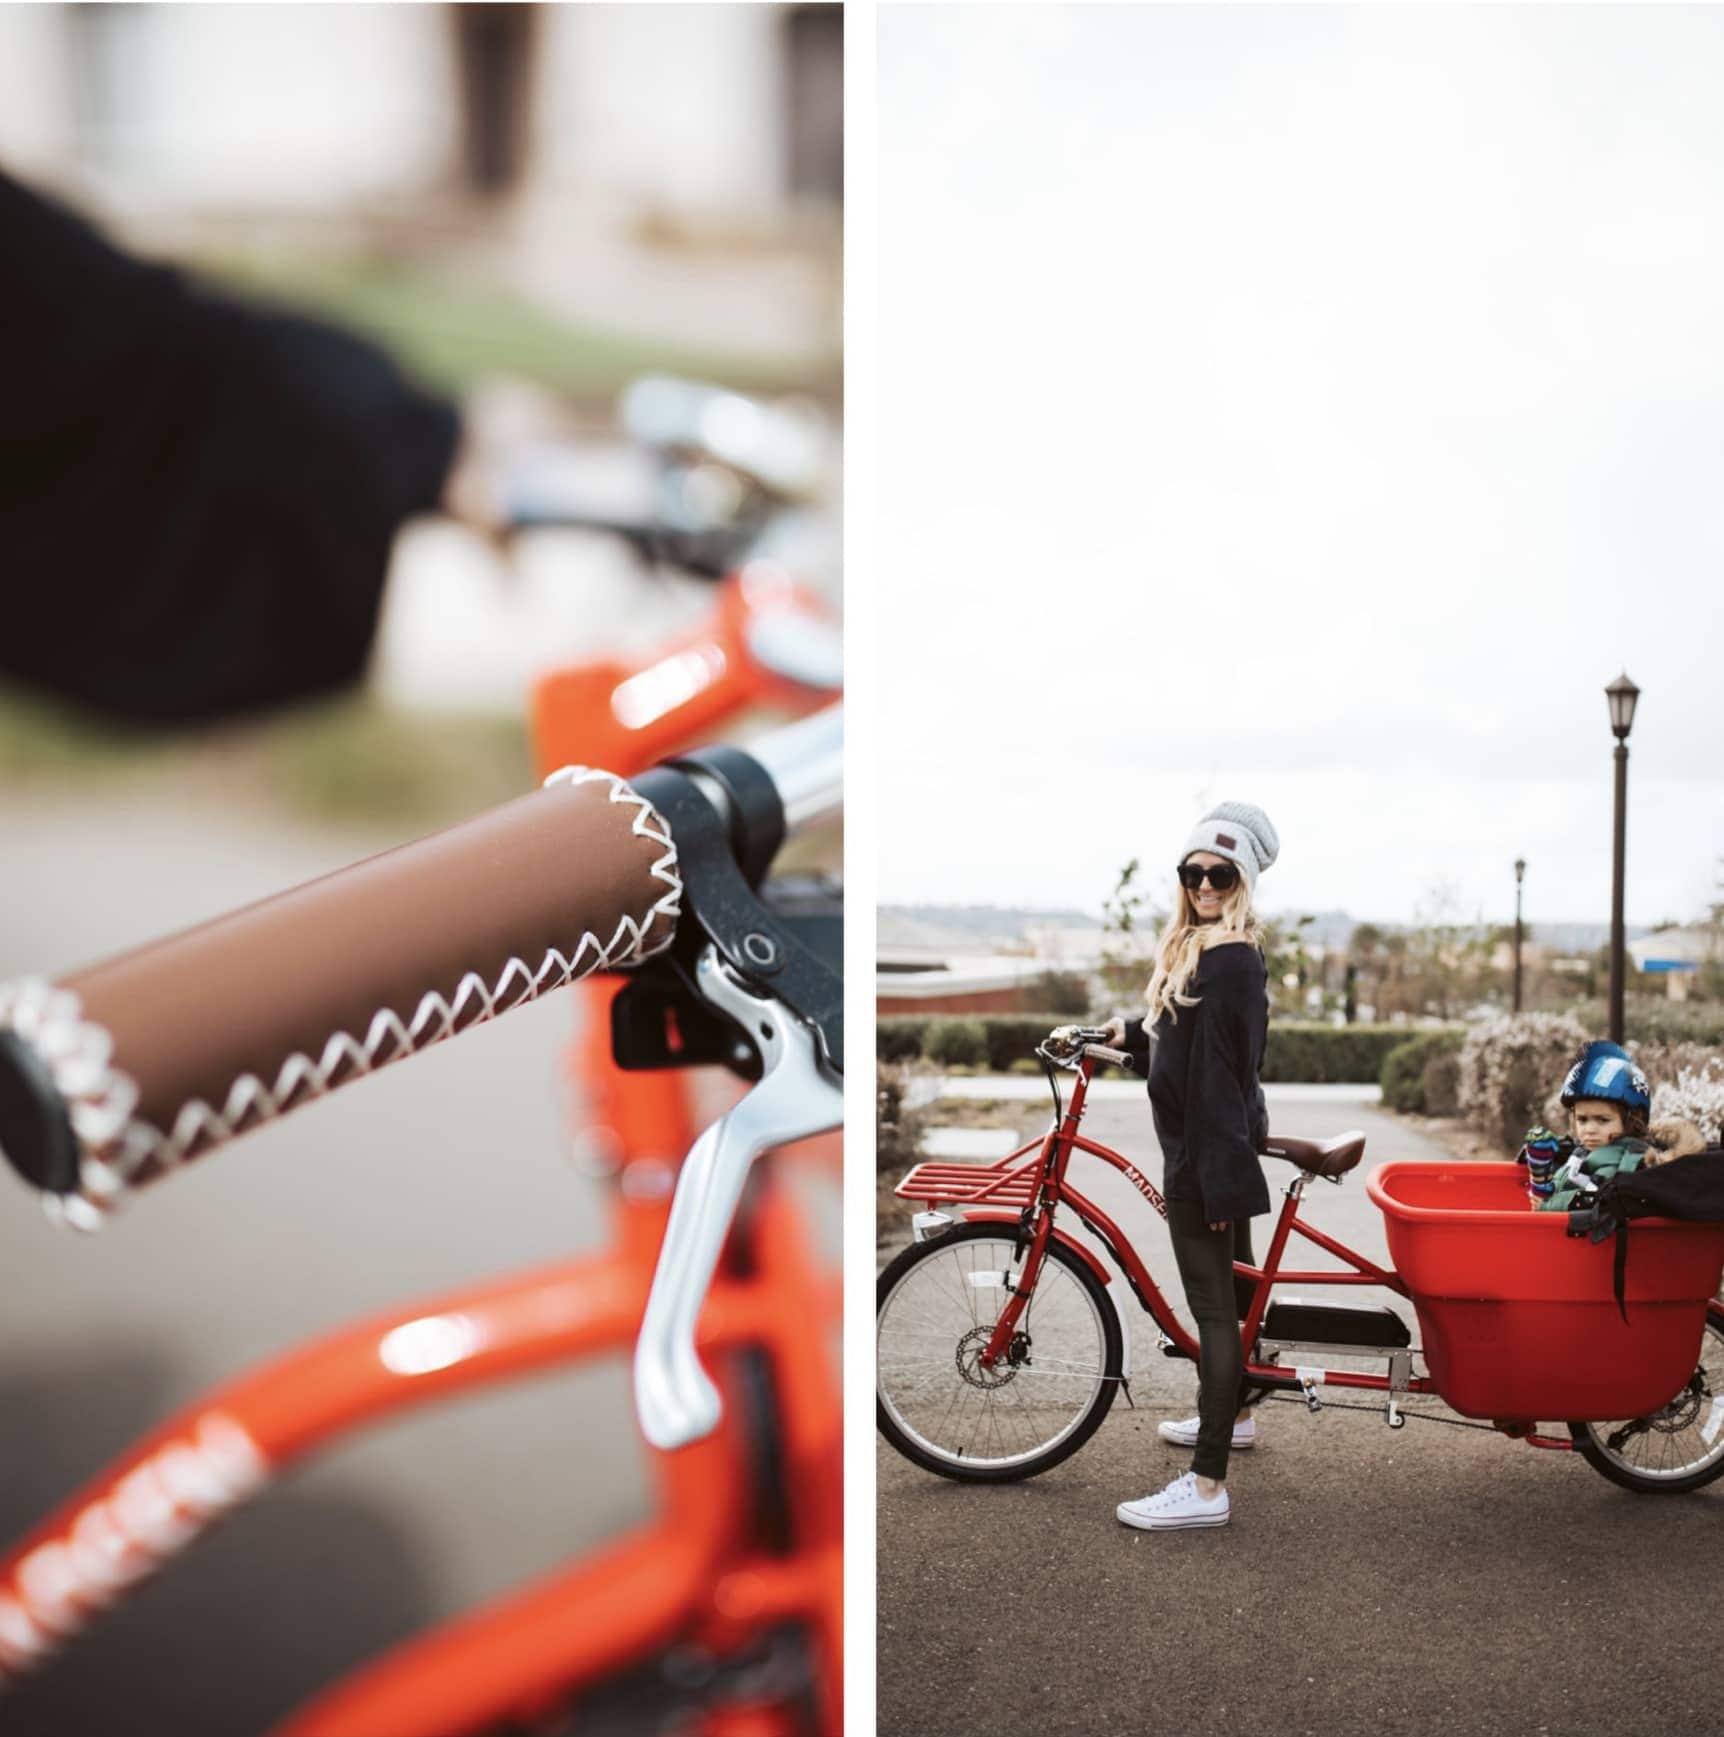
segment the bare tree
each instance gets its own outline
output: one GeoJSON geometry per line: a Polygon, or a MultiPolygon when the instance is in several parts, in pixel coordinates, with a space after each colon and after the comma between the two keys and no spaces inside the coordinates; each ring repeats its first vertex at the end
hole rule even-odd
{"type": "Polygon", "coordinates": [[[1104,940],[1099,973],[1109,995],[1123,1002],[1141,997],[1148,975],[1142,938],[1153,934],[1165,922],[1165,914],[1137,882],[1142,862],[1135,857],[1122,866],[1111,895],[1103,902],[1104,940]]]}

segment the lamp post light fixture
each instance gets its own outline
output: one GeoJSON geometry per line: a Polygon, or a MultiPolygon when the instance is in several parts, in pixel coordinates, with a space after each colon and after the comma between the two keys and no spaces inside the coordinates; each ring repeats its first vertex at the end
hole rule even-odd
{"type": "Polygon", "coordinates": [[[1609,1039],[1621,1045],[1624,1035],[1625,952],[1624,903],[1626,798],[1628,753],[1627,744],[1640,691],[1624,673],[1605,689],[1612,731],[1617,743],[1614,751],[1615,773],[1612,908],[1610,948],[1609,1039]]]}
{"type": "Polygon", "coordinates": [[[1522,888],[1526,864],[1524,859],[1517,858],[1514,865],[1516,889],[1516,899],[1513,964],[1513,1011],[1518,1014],[1522,1009],[1522,990],[1523,984],[1522,961],[1523,934],[1522,911],[1522,888]]]}

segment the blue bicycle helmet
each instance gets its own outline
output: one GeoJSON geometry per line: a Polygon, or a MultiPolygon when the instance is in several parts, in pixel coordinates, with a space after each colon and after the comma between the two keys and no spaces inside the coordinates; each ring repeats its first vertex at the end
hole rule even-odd
{"type": "Polygon", "coordinates": [[[1585,1047],[1565,1078],[1560,1095],[1561,1104],[1568,1109],[1581,1099],[1617,1103],[1644,1116],[1650,1111],[1650,1091],[1646,1076],[1621,1047],[1608,1041],[1594,1041],[1585,1047]]]}

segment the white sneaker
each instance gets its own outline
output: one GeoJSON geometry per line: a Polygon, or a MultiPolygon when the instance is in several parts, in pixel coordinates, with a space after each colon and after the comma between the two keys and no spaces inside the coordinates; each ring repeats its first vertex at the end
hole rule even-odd
{"type": "MultiPolygon", "coordinates": [[[[1194,1447],[1198,1439],[1201,1420],[1197,1417],[1176,1421],[1164,1421],[1158,1424],[1158,1434],[1165,1441],[1184,1448],[1194,1447]]],[[[1255,1417],[1248,1417],[1242,1421],[1235,1420],[1231,1437],[1231,1449],[1237,1451],[1253,1448],[1257,1438],[1255,1417]]]]}
{"type": "Polygon", "coordinates": [[[1116,1510],[1117,1518],[1123,1523],[1134,1528],[1152,1530],[1226,1525],[1230,1519],[1230,1504],[1225,1484],[1212,1500],[1204,1500],[1197,1491],[1195,1474],[1188,1472],[1161,1490],[1137,1501],[1120,1504],[1116,1510]]]}

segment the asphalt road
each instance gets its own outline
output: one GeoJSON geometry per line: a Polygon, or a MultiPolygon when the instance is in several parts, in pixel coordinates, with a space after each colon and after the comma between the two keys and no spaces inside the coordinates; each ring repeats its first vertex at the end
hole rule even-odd
{"type": "MultiPolygon", "coordinates": [[[[1233,1523],[1215,1531],[1149,1535],[1120,1526],[1113,1508],[1187,1469],[1188,1457],[1157,1439],[1156,1421],[1192,1412],[1191,1368],[1151,1354],[1152,1328],[1126,1293],[1121,1310],[1138,1330],[1132,1409],[1119,1402],[1095,1438],[1065,1464],[1025,1484],[972,1488],[931,1476],[879,1446],[879,1737],[937,1737],[984,1728],[1072,1734],[1273,1732],[1312,1737],[1439,1731],[1447,1737],[1672,1737],[1724,1730],[1718,1687],[1717,1556],[1724,1519],[1724,1481],[1692,1496],[1656,1499],[1617,1490],[1576,1455],[1538,1452],[1494,1434],[1418,1420],[1392,1433],[1378,1414],[1276,1401],[1260,1408],[1260,1446],[1232,1463],[1233,1523]]],[[[1375,1160],[1441,1155],[1372,1107],[1326,1102],[1275,1103],[1272,1120],[1280,1132],[1324,1138],[1353,1126],[1368,1132],[1365,1164],[1339,1188],[1319,1184],[1306,1196],[1311,1219],[1366,1253],[1383,1253],[1381,1231],[1359,1180],[1375,1160]]],[[[1130,1155],[1152,1149],[1146,1105],[1111,1101],[1092,1106],[1087,1130],[1130,1155]]],[[[1161,1223],[1123,1182],[1096,1194],[1141,1241],[1156,1274],[1172,1272],[1161,1223]]]]}

